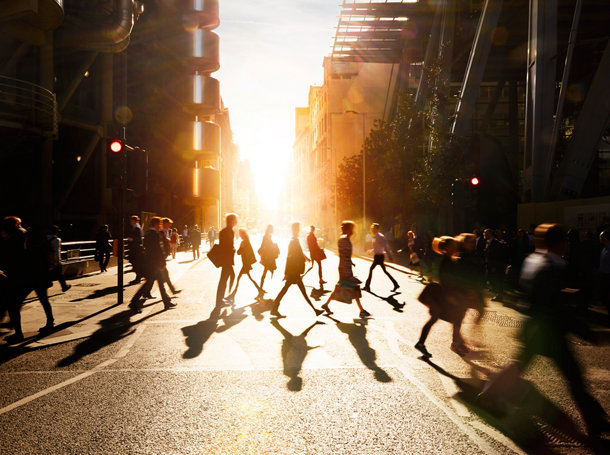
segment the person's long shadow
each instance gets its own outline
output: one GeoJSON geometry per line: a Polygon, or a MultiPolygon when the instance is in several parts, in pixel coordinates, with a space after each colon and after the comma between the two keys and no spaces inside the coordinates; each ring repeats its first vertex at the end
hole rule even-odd
{"type": "Polygon", "coordinates": [[[213,309],[208,318],[192,326],[186,326],[181,329],[185,337],[185,342],[187,349],[183,354],[182,358],[189,359],[195,358],[201,354],[205,344],[214,333],[219,333],[224,332],[235,326],[247,318],[247,315],[244,313],[245,307],[234,309],[230,312],[217,306],[213,309]],[[222,319],[223,325],[218,324],[222,319]]]}
{"type": "Polygon", "coordinates": [[[263,313],[272,309],[274,300],[270,299],[265,299],[254,303],[250,305],[251,312],[254,317],[258,322],[264,319],[263,313]]]}
{"type": "Polygon", "coordinates": [[[374,372],[374,376],[377,381],[386,383],[393,381],[387,372],[377,365],[376,360],[376,351],[370,345],[366,337],[366,320],[352,323],[344,323],[327,315],[327,317],[336,323],[337,328],[348,336],[349,341],[355,349],[362,363],[369,369],[374,372]]]}
{"type": "MultiPolygon", "coordinates": [[[[70,302],[78,302],[88,300],[92,300],[112,294],[116,294],[118,289],[117,285],[101,289],[97,289],[87,296],[73,299],[70,300],[70,302]]],[[[125,288],[130,286],[134,286],[139,283],[126,283],[123,287],[125,288]]]]}
{"type": "Polygon", "coordinates": [[[473,378],[460,378],[448,372],[428,358],[419,357],[439,373],[453,380],[460,390],[453,398],[461,402],[490,425],[497,429],[527,452],[539,454],[555,454],[557,446],[567,445],[579,446],[586,442],[586,438],[572,419],[553,403],[536,389],[532,383],[522,378],[513,388],[512,392],[503,397],[502,403],[487,403],[478,397],[484,384],[474,373],[492,373],[483,367],[472,365],[473,378]]]}
{"type": "Polygon", "coordinates": [[[56,366],[61,367],[68,366],[89,355],[115,342],[132,334],[134,331],[130,329],[136,325],[141,323],[150,318],[165,311],[164,309],[150,314],[137,320],[132,322],[131,318],[134,314],[133,310],[129,309],[116,314],[99,322],[100,328],[90,336],[76,346],[73,353],[58,362],[56,366]]]}
{"type": "Polygon", "coordinates": [[[296,336],[291,333],[282,326],[277,319],[271,321],[272,326],[278,330],[284,338],[282,342],[281,352],[283,363],[283,374],[290,378],[287,384],[287,389],[291,391],[298,391],[302,390],[302,378],[299,376],[302,368],[303,363],[309,351],[320,346],[309,346],[306,339],[307,334],[318,324],[325,324],[318,320],[304,330],[300,335],[296,336]]]}
{"type": "Polygon", "coordinates": [[[331,292],[330,290],[324,289],[324,287],[320,285],[320,288],[312,288],[312,290],[310,294],[312,298],[316,301],[320,301],[322,297],[331,292]]]}
{"type": "Polygon", "coordinates": [[[393,293],[386,297],[381,296],[373,292],[373,291],[369,290],[365,291],[376,297],[387,302],[388,304],[392,306],[394,311],[403,313],[403,309],[406,304],[405,302],[401,303],[396,300],[395,296],[400,294],[400,292],[393,292],[393,293]]]}

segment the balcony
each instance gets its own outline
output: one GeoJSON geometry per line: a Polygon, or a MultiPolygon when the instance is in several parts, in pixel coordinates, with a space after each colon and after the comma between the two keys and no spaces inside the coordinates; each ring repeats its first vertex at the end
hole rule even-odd
{"type": "Polygon", "coordinates": [[[25,81],[0,75],[0,126],[4,127],[28,130],[43,135],[56,135],[58,126],[56,97],[54,93],[38,85],[25,81]]]}

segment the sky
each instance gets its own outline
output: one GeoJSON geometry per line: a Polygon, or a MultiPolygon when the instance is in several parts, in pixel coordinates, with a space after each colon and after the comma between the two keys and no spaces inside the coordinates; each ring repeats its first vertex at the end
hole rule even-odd
{"type": "Polygon", "coordinates": [[[221,69],[212,75],[220,80],[222,97],[225,105],[228,109],[235,140],[240,148],[241,160],[250,160],[255,176],[257,193],[261,202],[270,210],[276,205],[278,192],[278,173],[286,173],[286,164],[292,160],[292,147],[294,140],[294,113],[296,107],[307,106],[307,98],[310,85],[321,85],[323,78],[322,59],[330,53],[340,10],[340,0],[225,0],[220,2],[221,25],[214,31],[220,35],[221,69]]]}

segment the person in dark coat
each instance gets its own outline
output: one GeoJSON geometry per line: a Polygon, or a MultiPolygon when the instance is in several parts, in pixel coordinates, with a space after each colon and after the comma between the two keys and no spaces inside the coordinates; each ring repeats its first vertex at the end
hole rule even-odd
{"type": "Polygon", "coordinates": [[[200,257],[201,233],[201,232],[197,224],[195,224],[192,229],[189,230],[189,238],[193,254],[193,260],[199,259],[200,257]]]}
{"type": "Polygon", "coordinates": [[[52,253],[50,261],[51,263],[51,268],[50,272],[51,276],[51,280],[57,280],[60,284],[63,292],[67,291],[72,287],[66,281],[63,272],[61,262],[61,238],[59,238],[60,230],[58,226],[54,225],[50,227],[49,233],[47,236],[47,240],[51,247],[52,253]]]}
{"type": "Polygon", "coordinates": [[[520,335],[522,346],[516,361],[512,363],[486,384],[479,397],[480,402],[490,404],[496,402],[518,385],[518,379],[536,356],[541,355],[551,358],[567,380],[571,394],[581,413],[590,438],[597,441],[601,432],[610,430],[607,414],[595,398],[587,392],[581,369],[570,347],[567,336],[574,328],[574,318],[566,303],[566,299],[562,290],[564,286],[567,264],[563,257],[567,253],[568,243],[566,230],[558,224],[541,224],[535,230],[535,241],[539,249],[527,257],[524,263],[520,283],[530,305],[530,318],[526,320],[520,335]]]}
{"type": "Polygon", "coordinates": [[[110,242],[111,238],[108,225],[103,225],[99,230],[96,236],[96,256],[101,272],[107,272],[107,266],[110,260],[111,248],[110,242]]]}
{"type": "MultiPolygon", "coordinates": [[[[173,223],[171,219],[167,217],[163,217],[161,221],[162,228],[159,233],[161,239],[163,243],[163,250],[166,258],[170,255],[171,251],[170,239],[173,223]]],[[[168,270],[165,266],[162,270],[162,277],[163,281],[167,284],[170,290],[173,295],[180,293],[181,291],[176,288],[171,281],[168,270]]]]}
{"type": "Polygon", "coordinates": [[[34,290],[44,310],[46,318],[46,325],[39,329],[40,332],[46,332],[51,331],[54,327],[54,318],[52,309],[48,295],[48,290],[52,285],[50,272],[52,268],[52,264],[50,260],[53,253],[51,245],[47,239],[45,233],[40,229],[33,227],[26,232],[25,239],[26,261],[27,274],[26,277],[26,287],[24,291],[24,297],[34,290]]]}
{"type": "Polygon", "coordinates": [[[280,252],[278,245],[272,241],[273,225],[268,225],[264,234],[261,245],[258,251],[261,263],[264,267],[260,285],[262,291],[266,275],[270,271],[272,277],[275,270],[277,269],[276,260],[279,256],[280,252]]]}
{"type": "Polygon", "coordinates": [[[18,343],[24,340],[21,324],[20,310],[27,293],[26,287],[27,277],[27,266],[25,244],[26,231],[21,226],[21,220],[14,216],[6,216],[0,224],[0,287],[3,300],[9,315],[11,324],[14,330],[13,334],[4,338],[8,344],[18,343]]]}
{"type": "Polygon", "coordinates": [[[257,300],[260,300],[264,296],[264,292],[251,276],[250,273],[252,267],[257,261],[247,231],[244,229],[239,229],[239,235],[241,239],[241,243],[239,248],[236,253],[242,257],[242,267],[237,277],[235,287],[227,299],[232,303],[234,300],[239,284],[240,280],[243,275],[246,275],[258,290],[257,300]]]}
{"type": "Polygon", "coordinates": [[[136,275],[134,279],[131,283],[135,284],[139,283],[144,276],[142,260],[144,252],[143,249],[143,230],[140,224],[140,218],[136,215],[134,215],[129,217],[130,225],[130,231],[128,235],[128,258],[136,275]]]}
{"type": "Polygon", "coordinates": [[[136,292],[132,298],[129,307],[133,308],[136,312],[141,312],[142,298],[150,295],[150,292],[155,281],[157,281],[159,289],[166,310],[176,306],[170,299],[165,289],[164,285],[163,270],[166,266],[164,246],[162,235],[160,235],[161,225],[161,219],[158,217],[153,217],[150,222],[150,227],[144,238],[144,245],[145,253],[144,258],[145,282],[136,292]]]}
{"type": "Polygon", "coordinates": [[[234,233],[233,229],[237,225],[238,219],[236,214],[231,213],[226,216],[226,227],[219,232],[219,261],[221,269],[220,277],[217,289],[216,300],[216,306],[219,307],[224,304],[225,293],[228,279],[229,283],[229,289],[232,288],[235,277],[235,273],[233,268],[235,251],[234,244],[234,233]]]}
{"type": "Polygon", "coordinates": [[[285,272],[285,278],[286,283],[274,301],[273,306],[271,311],[271,315],[277,318],[281,318],[286,317],[279,313],[279,304],[291,285],[295,284],[297,285],[306,301],[318,316],[324,312],[315,308],[308,296],[302,280],[302,276],[305,271],[305,262],[308,260],[304,254],[299,239],[300,227],[300,223],[296,222],[292,224],[292,232],[293,236],[289,244],[285,272]]]}
{"type": "Polygon", "coordinates": [[[317,263],[319,271],[319,283],[321,287],[327,282],[323,278],[322,264],[322,260],[326,259],[326,255],[323,249],[319,247],[317,239],[315,233],[316,228],[313,224],[310,228],[310,232],[307,237],[307,241],[308,247],[310,254],[310,258],[312,263],[310,267],[307,272],[312,269],[315,263],[317,263]]]}

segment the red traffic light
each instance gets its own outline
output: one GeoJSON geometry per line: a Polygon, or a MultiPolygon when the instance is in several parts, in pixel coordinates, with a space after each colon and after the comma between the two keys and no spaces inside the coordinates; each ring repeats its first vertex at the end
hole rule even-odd
{"type": "Polygon", "coordinates": [[[117,139],[115,139],[110,142],[109,147],[112,153],[117,153],[121,152],[123,148],[123,144],[121,140],[117,139]]]}
{"type": "Polygon", "coordinates": [[[477,176],[473,176],[470,180],[470,184],[473,186],[478,186],[480,182],[480,181],[477,176]]]}

